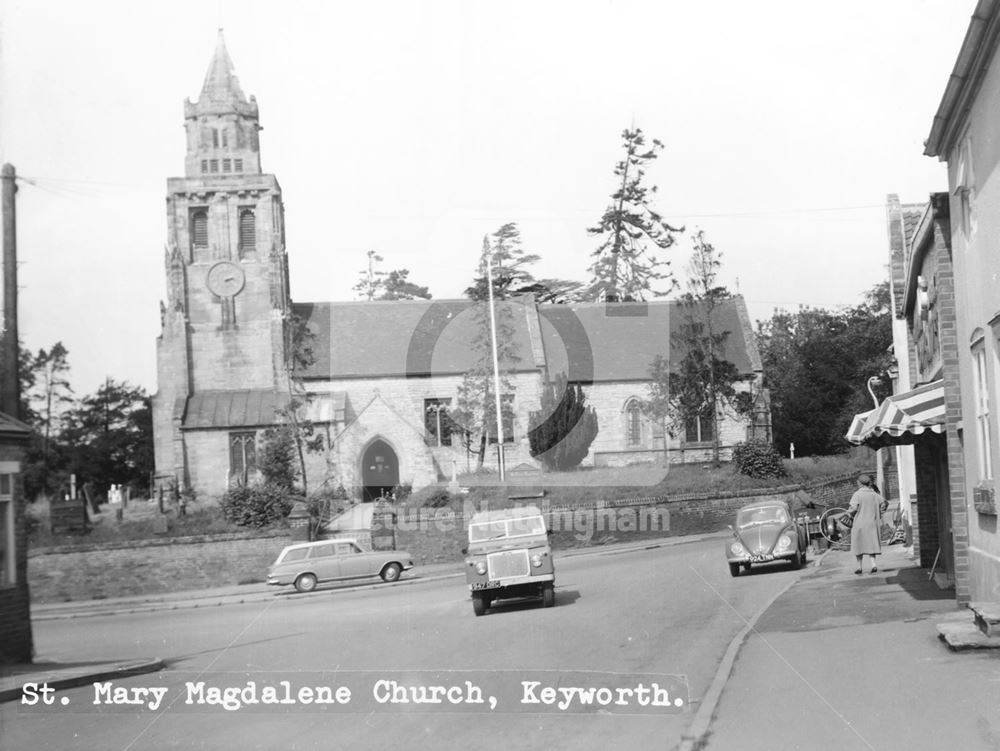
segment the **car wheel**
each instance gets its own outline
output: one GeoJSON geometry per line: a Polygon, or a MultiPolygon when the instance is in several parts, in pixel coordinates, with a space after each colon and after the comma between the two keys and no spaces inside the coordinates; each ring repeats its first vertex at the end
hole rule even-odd
{"type": "Polygon", "coordinates": [[[808,547],[807,547],[802,550],[801,557],[801,562],[804,566],[807,563],[808,559],[808,547]]]}
{"type": "Polygon", "coordinates": [[[732,577],[737,577],[739,574],[740,563],[729,563],[729,570],[732,577]]]}
{"type": "Polygon", "coordinates": [[[794,555],[790,560],[792,570],[800,570],[802,563],[801,556],[797,549],[794,555]]]}
{"type": "Polygon", "coordinates": [[[380,575],[384,582],[394,582],[399,579],[402,569],[397,563],[390,563],[383,568],[380,575]]]}
{"type": "Polygon", "coordinates": [[[316,588],[317,580],[315,576],[309,573],[300,575],[295,581],[294,584],[296,590],[303,593],[312,591],[316,588]]]}
{"type": "Polygon", "coordinates": [[[483,596],[477,593],[473,595],[472,599],[474,612],[476,616],[481,616],[485,614],[488,606],[483,596]]]}
{"type": "Polygon", "coordinates": [[[543,586],[542,595],[542,603],[543,607],[552,607],[554,604],[554,586],[550,584],[543,586]]]}

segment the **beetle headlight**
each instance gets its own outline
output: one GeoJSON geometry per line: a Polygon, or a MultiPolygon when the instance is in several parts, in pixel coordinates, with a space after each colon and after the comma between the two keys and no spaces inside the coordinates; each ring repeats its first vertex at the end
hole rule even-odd
{"type": "Polygon", "coordinates": [[[475,564],[475,569],[479,575],[484,575],[487,573],[487,566],[484,561],[480,561],[475,564]]]}
{"type": "Polygon", "coordinates": [[[780,537],[776,546],[776,550],[781,551],[785,550],[792,547],[794,542],[793,538],[789,534],[785,533],[780,537]]]}
{"type": "Polygon", "coordinates": [[[743,546],[740,542],[733,542],[730,547],[730,550],[732,554],[737,556],[745,554],[745,550],[743,546]]]}
{"type": "Polygon", "coordinates": [[[542,563],[542,558],[540,554],[535,554],[531,556],[531,562],[534,567],[541,567],[542,563]]]}

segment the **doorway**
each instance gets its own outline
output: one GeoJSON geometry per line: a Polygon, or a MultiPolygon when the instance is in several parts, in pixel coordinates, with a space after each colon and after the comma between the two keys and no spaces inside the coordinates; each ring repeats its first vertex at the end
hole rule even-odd
{"type": "Polygon", "coordinates": [[[388,497],[392,491],[399,483],[399,467],[397,455],[390,445],[381,439],[375,439],[366,450],[362,458],[362,483],[363,487],[362,502],[371,502],[382,496],[388,497]]]}

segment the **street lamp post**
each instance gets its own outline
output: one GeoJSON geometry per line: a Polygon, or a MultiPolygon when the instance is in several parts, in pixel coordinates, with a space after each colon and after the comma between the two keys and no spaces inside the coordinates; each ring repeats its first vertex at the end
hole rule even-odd
{"type": "MultiPolygon", "coordinates": [[[[876,463],[876,481],[880,494],[886,498],[886,490],[884,486],[884,471],[882,459],[882,452],[881,448],[877,448],[875,453],[876,463]]],[[[867,383],[867,389],[872,398],[876,410],[880,407],[879,402],[873,390],[873,385],[882,381],[881,376],[876,375],[868,378],[867,383]]]]}

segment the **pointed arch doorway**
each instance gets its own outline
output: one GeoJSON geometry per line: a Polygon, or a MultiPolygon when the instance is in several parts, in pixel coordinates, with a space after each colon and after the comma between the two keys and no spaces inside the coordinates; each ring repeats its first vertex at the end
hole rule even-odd
{"type": "Polygon", "coordinates": [[[362,458],[362,481],[363,487],[362,502],[371,502],[381,496],[388,496],[399,483],[399,466],[397,454],[388,443],[381,439],[375,439],[365,451],[362,458]]]}

